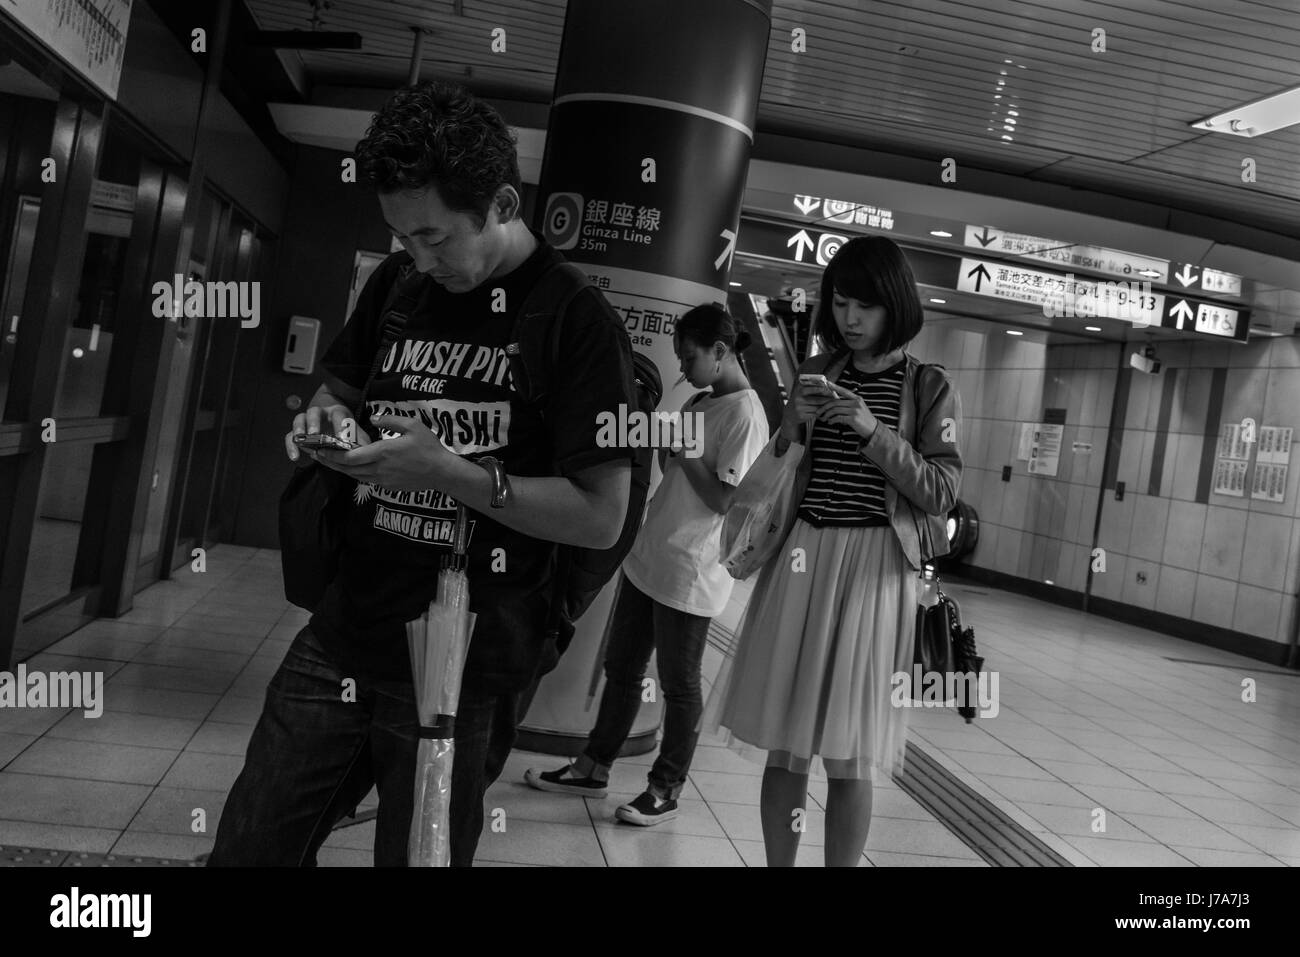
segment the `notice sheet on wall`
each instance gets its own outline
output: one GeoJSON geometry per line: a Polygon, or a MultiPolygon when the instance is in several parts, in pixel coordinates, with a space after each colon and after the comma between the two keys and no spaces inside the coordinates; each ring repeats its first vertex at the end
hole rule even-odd
{"type": "Polygon", "coordinates": [[[1214,494],[1228,495],[1235,497],[1244,497],[1248,461],[1229,458],[1217,458],[1215,465],[1214,481],[1212,489],[1214,494]]]}
{"type": "Polygon", "coordinates": [[[1064,425],[1043,423],[1035,426],[1028,467],[1028,471],[1032,474],[1054,476],[1058,475],[1060,454],[1063,442],[1064,425]]]}
{"type": "Polygon", "coordinates": [[[1254,475],[1251,485],[1251,498],[1280,503],[1285,497],[1293,432],[1292,427],[1262,426],[1259,430],[1259,438],[1254,475]]]}

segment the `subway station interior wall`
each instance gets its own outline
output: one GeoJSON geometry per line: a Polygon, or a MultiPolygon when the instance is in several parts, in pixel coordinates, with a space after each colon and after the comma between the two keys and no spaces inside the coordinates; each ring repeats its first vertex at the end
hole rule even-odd
{"type": "Polygon", "coordinates": [[[300,375],[281,371],[290,316],[297,315],[321,320],[317,359],[343,327],[357,250],[387,254],[391,241],[374,194],[367,186],[340,182],[342,152],[299,146],[297,164],[292,172],[283,232],[277,244],[272,300],[263,302],[263,328],[260,337],[242,336],[235,384],[249,413],[250,435],[232,543],[278,549],[277,501],[294,468],[287,460],[283,440],[295,413],[285,406],[290,395],[300,396],[304,408],[321,383],[320,374],[300,375]]]}
{"type": "MultiPolygon", "coordinates": [[[[192,159],[204,75],[193,56],[177,40],[145,1],[138,0],[133,4],[117,105],[189,163],[192,159]]],[[[288,190],[287,174],[223,95],[218,94],[210,115],[203,147],[207,153],[207,177],[269,231],[279,233],[283,227],[284,199],[288,190]]]]}
{"type": "MultiPolygon", "coordinates": [[[[1300,512],[1294,461],[1281,504],[1209,493],[1207,502],[1196,501],[1206,432],[1216,436],[1220,425],[1254,418],[1258,424],[1300,427],[1300,339],[1287,337],[1255,340],[1242,347],[1188,342],[1161,344],[1157,351],[1165,367],[1159,375],[1131,374],[1116,480],[1127,486],[1123,501],[1114,501],[1114,488],[1106,490],[1097,545],[1106,551],[1106,573],[1094,575],[1093,595],[1279,642],[1287,642],[1300,578],[1300,512]],[[1174,389],[1157,495],[1149,494],[1162,390],[1174,389]],[[1207,423],[1213,369],[1227,369],[1223,406],[1217,422],[1207,423]]],[[[1081,592],[1085,589],[1110,416],[1119,364],[1135,347],[1113,344],[1049,346],[1008,337],[1002,329],[986,334],[945,328],[931,321],[911,350],[921,359],[943,363],[953,375],[962,398],[964,470],[960,498],[976,508],[981,522],[979,545],[968,561],[974,567],[1081,592]],[[1020,422],[1041,422],[1044,407],[1067,409],[1058,476],[1029,475],[1026,460],[1016,459],[1020,422]],[[1091,453],[1073,453],[1073,442],[1092,443],[1091,453]],[[1005,465],[1013,466],[1010,483],[1000,480],[1005,465]]]]}

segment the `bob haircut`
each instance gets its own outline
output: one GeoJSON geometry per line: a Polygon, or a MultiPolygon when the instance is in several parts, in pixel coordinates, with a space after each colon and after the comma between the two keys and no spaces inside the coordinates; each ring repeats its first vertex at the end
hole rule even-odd
{"type": "Polygon", "coordinates": [[[886,236],[855,237],[840,248],[827,266],[823,274],[818,305],[812,324],[812,332],[824,350],[833,353],[846,351],[848,346],[837,326],[832,309],[832,300],[835,293],[871,306],[879,305],[885,307],[886,321],[884,333],[873,349],[873,355],[882,355],[906,345],[921,331],[923,320],[923,310],[914,276],[901,248],[886,236]]]}

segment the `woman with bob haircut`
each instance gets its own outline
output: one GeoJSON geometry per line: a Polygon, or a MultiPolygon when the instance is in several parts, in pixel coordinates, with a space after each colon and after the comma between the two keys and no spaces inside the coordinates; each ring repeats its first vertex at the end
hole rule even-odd
{"type": "Polygon", "coordinates": [[[797,518],[783,548],[760,570],[737,638],[735,658],[725,663],[708,705],[705,726],[726,728],[729,740],[768,751],[761,792],[762,823],[768,866],[794,866],[811,768],[819,758],[829,779],[825,824],[825,865],[858,866],[872,819],[872,768],[888,775],[903,765],[906,710],[891,707],[892,676],[911,671],[919,576],[925,561],[947,551],[945,516],[956,505],[962,467],[956,441],[961,415],[958,395],[942,366],[923,366],[904,348],[920,332],[924,316],[913,274],[899,246],[885,237],[857,237],[843,245],[825,269],[812,332],[824,351],[801,364],[800,376],[825,376],[825,383],[799,381],[786,405],[774,452],[784,456],[793,442],[805,445],[796,483],[797,518]]]}

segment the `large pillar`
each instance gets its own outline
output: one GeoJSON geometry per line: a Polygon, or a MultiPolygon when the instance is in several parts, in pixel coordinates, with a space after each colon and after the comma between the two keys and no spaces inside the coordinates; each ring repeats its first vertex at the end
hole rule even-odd
{"type": "MultiPolygon", "coordinates": [[[[673,387],[680,373],[672,342],[672,325],[687,309],[704,302],[725,302],[771,24],[771,0],[569,0],[539,186],[540,228],[555,247],[596,278],[607,299],[624,317],[634,348],[656,360],[666,390],[660,409],[676,411],[692,392],[689,384],[673,387]]],[[[557,669],[543,681],[522,726],[519,747],[576,755],[595,718],[600,677],[599,653],[616,589],[611,582],[579,622],[576,635],[557,669]]],[[[640,753],[653,748],[661,712],[659,695],[643,706],[624,753],[640,753]]]]}

